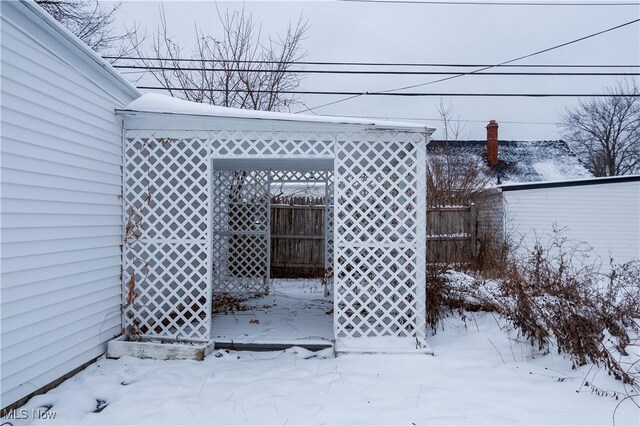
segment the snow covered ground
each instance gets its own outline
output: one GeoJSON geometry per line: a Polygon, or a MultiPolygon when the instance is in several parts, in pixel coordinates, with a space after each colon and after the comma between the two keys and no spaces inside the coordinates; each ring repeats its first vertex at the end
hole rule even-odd
{"type": "Polygon", "coordinates": [[[324,296],[324,289],[319,280],[309,280],[275,279],[270,281],[270,294],[261,297],[249,299],[243,303],[249,310],[214,314],[212,328],[213,339],[217,342],[252,343],[260,343],[323,344],[330,343],[333,338],[333,295],[324,296]]]}
{"type": "MultiPolygon", "coordinates": [[[[278,352],[215,352],[203,361],[160,361],[125,358],[117,360],[101,359],[81,373],[44,395],[35,397],[23,408],[29,410],[50,406],[49,412],[55,413],[55,420],[12,420],[13,425],[32,424],[327,424],[612,424],[613,413],[624,394],[623,386],[596,367],[587,366],[573,371],[568,360],[558,355],[538,355],[528,346],[510,338],[491,314],[474,314],[465,327],[454,317],[428,341],[437,355],[350,355],[333,358],[329,352],[313,353],[297,348],[278,352]],[[608,392],[609,396],[599,396],[592,392],[593,386],[584,384],[585,380],[608,392]]],[[[616,424],[640,424],[640,411],[632,401],[626,400],[620,405],[615,416],[616,424]]],[[[634,347],[635,356],[640,356],[640,348],[634,347]]]]}

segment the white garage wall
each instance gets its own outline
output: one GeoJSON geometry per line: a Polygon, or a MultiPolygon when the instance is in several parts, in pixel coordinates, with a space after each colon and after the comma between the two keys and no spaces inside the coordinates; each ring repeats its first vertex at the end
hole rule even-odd
{"type": "Polygon", "coordinates": [[[121,124],[114,111],[139,96],[136,89],[120,77],[101,59],[32,3],[3,1],[1,5],[1,176],[1,291],[2,387],[1,406],[5,407],[62,376],[104,352],[106,342],[120,331],[121,211],[121,124]]]}
{"type": "Polygon", "coordinates": [[[592,259],[599,258],[606,271],[610,255],[617,264],[640,258],[640,176],[635,177],[608,178],[590,180],[591,184],[583,184],[588,181],[559,184],[543,184],[503,186],[503,193],[506,216],[506,228],[512,230],[514,239],[522,237],[525,245],[529,248],[535,247],[536,236],[547,241],[555,223],[558,228],[566,229],[562,235],[575,242],[585,242],[593,248],[592,259]]]}

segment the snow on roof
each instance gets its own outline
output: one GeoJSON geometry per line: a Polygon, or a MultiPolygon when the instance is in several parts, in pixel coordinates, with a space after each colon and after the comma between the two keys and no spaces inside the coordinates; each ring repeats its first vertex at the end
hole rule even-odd
{"type": "MultiPolygon", "coordinates": [[[[549,181],[559,181],[594,178],[593,176],[570,149],[564,141],[560,140],[534,141],[510,141],[500,140],[498,152],[499,162],[498,169],[502,184],[549,181]]],[[[488,168],[486,153],[486,140],[470,140],[468,141],[432,141],[428,146],[429,153],[436,154],[447,149],[452,154],[468,156],[481,165],[488,168]]]]}
{"type": "Polygon", "coordinates": [[[430,134],[435,130],[421,124],[404,122],[384,121],[361,118],[298,114],[240,109],[217,106],[187,101],[169,96],[155,93],[146,93],[118,111],[148,112],[153,113],[175,114],[205,116],[251,119],[291,121],[336,124],[349,124],[373,126],[381,128],[398,129],[412,129],[430,134]]]}

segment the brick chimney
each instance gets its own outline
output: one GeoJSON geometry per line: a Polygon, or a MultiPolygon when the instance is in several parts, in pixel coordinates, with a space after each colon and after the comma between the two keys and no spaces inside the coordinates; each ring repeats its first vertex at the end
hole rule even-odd
{"type": "Polygon", "coordinates": [[[494,166],[498,164],[498,125],[495,120],[491,120],[487,126],[487,144],[486,142],[487,157],[489,165],[494,166]]]}

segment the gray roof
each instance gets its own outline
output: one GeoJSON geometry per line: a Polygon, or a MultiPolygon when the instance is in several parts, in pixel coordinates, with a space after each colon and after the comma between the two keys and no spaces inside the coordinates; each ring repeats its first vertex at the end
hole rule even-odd
{"type": "Polygon", "coordinates": [[[500,176],[501,183],[517,183],[547,181],[559,181],[594,177],[593,176],[563,140],[523,141],[513,141],[499,140],[499,146],[498,150],[499,164],[494,168],[490,168],[487,160],[485,140],[468,140],[446,141],[432,140],[427,147],[430,154],[439,154],[445,152],[455,155],[469,156],[470,161],[475,161],[500,176]]]}

